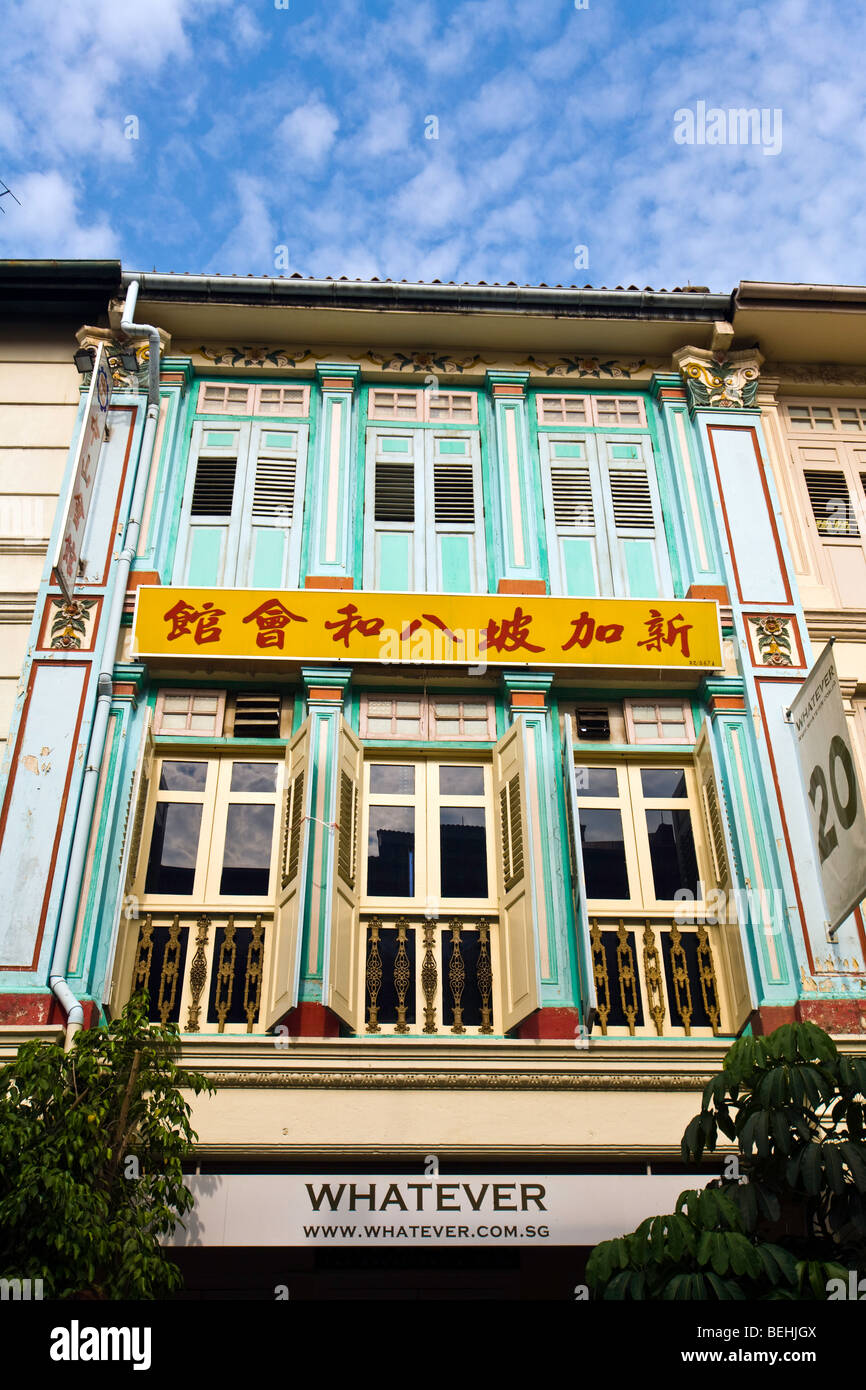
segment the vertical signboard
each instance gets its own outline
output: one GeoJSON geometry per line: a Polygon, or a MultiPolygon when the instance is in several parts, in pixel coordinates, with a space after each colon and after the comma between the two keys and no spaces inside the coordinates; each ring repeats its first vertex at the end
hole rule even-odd
{"type": "Polygon", "coordinates": [[[866,895],[866,817],[836,671],[831,642],[825,648],[792,703],[790,712],[809,810],[811,828],[817,852],[830,929],[834,931],[866,895]]]}
{"type": "Polygon", "coordinates": [[[80,431],[72,473],[63,513],[63,523],[52,562],[61,587],[68,601],[72,600],[82,554],[82,546],[100,450],[104,437],[112,390],[112,378],[104,347],[101,343],[97,352],[80,431]]]}

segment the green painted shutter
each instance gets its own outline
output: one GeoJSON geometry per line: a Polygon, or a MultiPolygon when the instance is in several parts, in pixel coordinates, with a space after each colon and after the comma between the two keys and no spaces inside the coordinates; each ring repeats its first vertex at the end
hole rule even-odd
{"type": "Polygon", "coordinates": [[[427,433],[427,484],[425,490],[426,531],[434,537],[432,550],[427,557],[426,589],[432,592],[459,593],[477,592],[486,587],[484,580],[486,574],[480,464],[477,434],[432,431],[427,433]]]}
{"type": "Polygon", "coordinates": [[[664,597],[673,594],[665,534],[651,448],[648,441],[642,438],[629,440],[614,436],[600,438],[599,447],[614,589],[617,595],[642,598],[664,597]]]}

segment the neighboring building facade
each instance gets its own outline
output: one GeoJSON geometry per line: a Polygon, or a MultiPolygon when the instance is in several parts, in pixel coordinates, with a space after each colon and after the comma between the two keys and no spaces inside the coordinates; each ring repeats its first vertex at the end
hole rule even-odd
{"type": "Polygon", "coordinates": [[[11,909],[0,931],[0,1043],[62,1032],[66,981],[91,1026],[145,984],[154,1017],[179,1024],[187,1060],[217,1079],[217,1097],[197,1102],[204,1249],[179,1253],[191,1284],[322,1295],[378,1280],[422,1289],[444,1278],[512,1294],[540,1288],[567,1296],[580,1271],[578,1247],[664,1206],[682,1185],[678,1143],[701,1086],[738,1032],[801,1016],[862,1039],[866,952],[859,910],[827,941],[805,803],[784,712],[828,633],[846,637],[840,666],[864,748],[858,642],[864,641],[862,492],[832,534],[820,520],[866,469],[864,353],[830,383],[800,355],[818,312],[855,354],[861,314],[789,298],[780,317],[747,285],[736,295],[123,275],[107,323],[77,324],[82,347],[138,345],[139,373],[117,369],[73,604],[43,572],[2,786],[0,884],[11,909]],[[567,1247],[498,1237],[480,1253],[459,1235],[412,1265],[323,1245],[283,1239],[277,1211],[314,1175],[347,1173],[344,1200],[367,1212],[351,1185],[436,1173],[433,1158],[451,1173],[499,1175],[505,1186],[562,1177],[575,1216],[567,1247]],[[146,419],[144,335],[119,329],[132,311],[160,341],[159,410],[146,419]],[[226,1193],[238,1224],[213,1236],[226,1193]],[[130,514],[135,556],[125,583],[130,514]]]}

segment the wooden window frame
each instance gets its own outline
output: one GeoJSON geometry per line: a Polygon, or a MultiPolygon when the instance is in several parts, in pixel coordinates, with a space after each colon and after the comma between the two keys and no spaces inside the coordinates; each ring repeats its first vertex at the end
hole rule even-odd
{"type": "Polygon", "coordinates": [[[144,910],[205,911],[212,909],[223,913],[233,904],[238,911],[273,909],[276,888],[283,784],[283,750],[267,754],[255,752],[171,749],[169,739],[161,738],[154,760],[143,823],[142,847],[140,852],[135,892],[144,910]],[[271,804],[274,808],[268,892],[262,895],[219,895],[218,888],[223,865],[228,811],[231,804],[271,804]],[[167,894],[145,893],[145,888],[157,803],[169,802],[202,805],[193,890],[190,894],[167,894]],[[203,763],[207,765],[206,787],[200,792],[160,791],[159,782],[163,763],[173,761],[203,763]],[[234,763],[262,762],[277,767],[274,793],[231,791],[231,770],[234,763]]]}
{"type": "Polygon", "coordinates": [[[371,386],[368,392],[368,405],[367,418],[372,423],[425,423],[437,425],[470,426],[478,424],[478,392],[470,390],[448,389],[434,392],[427,388],[388,386],[377,387],[371,386]],[[469,402],[469,411],[454,413],[456,399],[464,399],[469,402]],[[380,401],[380,397],[394,397],[390,404],[380,401]],[[439,402],[448,402],[440,407],[439,402]],[[446,413],[439,414],[440,409],[446,413]]]}
{"type": "Polygon", "coordinates": [[[362,773],[360,850],[358,867],[361,911],[368,914],[372,911],[417,913],[429,910],[434,914],[492,915],[498,911],[494,834],[493,775],[492,760],[486,748],[482,756],[452,758],[440,751],[435,756],[406,758],[379,752],[365,756],[362,773]],[[371,806],[413,806],[415,810],[415,893],[410,897],[374,897],[367,892],[367,849],[371,806]],[[445,898],[440,895],[441,871],[439,837],[439,808],[463,806],[484,808],[487,850],[488,894],[486,898],[445,898]],[[483,769],[484,791],[479,797],[439,792],[439,769],[443,766],[479,766],[483,769]],[[415,770],[414,793],[370,793],[370,768],[379,765],[413,766],[415,770]]]}
{"type": "Polygon", "coordinates": [[[165,737],[222,737],[224,728],[226,701],[226,691],[201,689],[163,687],[158,690],[155,710],[153,731],[154,735],[165,737]],[[194,705],[195,699],[200,697],[211,698],[217,697],[217,708],[213,717],[213,727],[205,730],[192,729],[190,722],[195,712],[194,705]],[[183,697],[188,700],[185,729],[166,728],[163,723],[165,716],[165,699],[183,697]]]}
{"type": "MultiPolygon", "coordinates": [[[[389,739],[408,740],[413,737],[438,743],[470,742],[482,745],[496,740],[495,703],[491,696],[453,696],[446,692],[429,692],[424,695],[371,691],[362,691],[359,716],[359,737],[373,741],[389,739]],[[399,700],[411,700],[420,706],[418,735],[399,734],[395,728],[397,717],[396,705],[399,700]],[[442,734],[437,730],[438,717],[436,713],[437,704],[457,705],[460,730],[457,734],[442,734]],[[485,706],[486,732],[483,737],[470,735],[465,731],[466,705],[485,706]],[[384,719],[391,718],[392,731],[388,734],[369,732],[369,718],[384,719]],[[369,704],[371,700],[391,702],[391,715],[369,715],[369,704]]],[[[471,722],[480,722],[480,718],[471,722]]]]}
{"type": "Polygon", "coordinates": [[[642,393],[617,394],[597,393],[593,394],[537,392],[536,397],[536,413],[539,428],[552,428],[648,429],[645,397],[642,393]],[[622,402],[634,403],[637,408],[636,418],[621,419],[622,402]],[[569,405],[582,408],[584,419],[568,419],[567,412],[569,405]],[[613,407],[615,418],[601,415],[602,406],[613,407]]]}
{"type": "Polygon", "coordinates": [[[299,381],[269,381],[256,384],[251,382],[227,380],[223,381],[200,381],[196,402],[196,415],[208,417],[231,416],[259,416],[270,419],[308,419],[310,411],[310,384],[299,381]],[[277,411],[263,408],[266,393],[277,390],[282,395],[286,392],[300,392],[300,403],[291,403],[291,408],[277,411]],[[229,392],[246,391],[245,401],[229,401],[229,392]],[[211,401],[207,399],[208,393],[221,390],[223,394],[222,401],[211,401]]]}
{"type": "MultiPolygon", "coordinates": [[[[694,758],[675,759],[648,756],[646,751],[626,756],[616,753],[608,758],[601,752],[580,756],[580,745],[575,745],[574,767],[614,768],[617,776],[617,797],[587,796],[578,785],[576,789],[577,808],[616,809],[620,811],[627,870],[631,897],[608,899],[587,898],[587,910],[590,916],[596,913],[613,914],[620,912],[622,916],[673,915],[678,907],[677,900],[655,899],[646,809],[689,809],[698,871],[699,886],[705,891],[713,886],[712,859],[707,842],[694,758]],[[687,793],[685,798],[648,798],[643,793],[640,774],[642,769],[684,771],[687,793]]],[[[706,912],[706,896],[689,905],[698,916],[706,912]]]]}
{"type": "Polygon", "coordinates": [[[624,710],[628,742],[640,746],[650,746],[658,744],[693,746],[695,742],[695,734],[693,717],[690,705],[687,701],[644,698],[636,697],[624,700],[624,710]],[[634,709],[639,706],[654,706],[656,713],[656,738],[640,737],[634,716],[634,709]],[[684,732],[681,738],[670,737],[662,734],[663,711],[676,711],[684,714],[684,732]]]}

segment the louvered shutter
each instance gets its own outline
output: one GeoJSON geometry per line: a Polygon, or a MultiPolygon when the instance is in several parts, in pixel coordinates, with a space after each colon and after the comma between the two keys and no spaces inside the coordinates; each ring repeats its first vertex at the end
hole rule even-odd
{"type": "Polygon", "coordinates": [[[630,441],[612,437],[600,442],[600,460],[605,491],[610,548],[615,592],[624,596],[648,598],[669,596],[672,591],[667,549],[651,449],[647,441],[640,439],[630,441]]]}
{"type": "Polygon", "coordinates": [[[725,894],[726,909],[714,915],[725,919],[714,928],[713,939],[720,943],[723,956],[722,966],[729,996],[730,1026],[737,1033],[743,1028],[756,1004],[756,996],[752,980],[746,924],[735,921],[733,890],[736,885],[736,865],[732,853],[726,803],[716,771],[708,720],[705,720],[695,747],[695,760],[701,804],[715,883],[713,887],[725,894]]]}
{"type": "Polygon", "coordinates": [[[467,593],[486,588],[480,465],[477,436],[467,433],[430,431],[426,437],[427,463],[427,481],[425,504],[427,515],[427,531],[435,536],[433,554],[428,553],[426,588],[434,592],[467,593]]]}
{"type": "Polygon", "coordinates": [[[391,430],[369,429],[367,439],[365,518],[365,587],[394,591],[417,591],[425,588],[425,544],[423,520],[424,506],[424,454],[423,431],[397,427],[391,430]]]}
{"type": "Polygon", "coordinates": [[[326,995],[327,1005],[355,1031],[361,1027],[361,1007],[359,975],[361,956],[359,909],[359,807],[362,754],[361,744],[344,719],[339,733],[336,848],[332,871],[330,933],[326,995]]]}
{"type": "Polygon", "coordinates": [[[254,588],[294,588],[299,580],[300,545],[303,511],[305,463],[307,448],[307,428],[300,427],[257,426],[252,429],[245,492],[239,571],[247,585],[254,588]]]}
{"type": "Polygon", "coordinates": [[[581,1020],[586,1028],[590,1031],[596,1016],[597,999],[586,903],[586,893],[579,833],[580,818],[577,797],[573,723],[570,715],[566,715],[564,721],[562,751],[563,778],[565,790],[575,915],[577,933],[581,1020]]]}
{"type": "Polygon", "coordinates": [[[277,872],[274,924],[272,930],[265,1027],[270,1029],[297,1004],[305,895],[311,785],[309,762],[311,721],[308,717],[289,744],[285,756],[282,817],[277,872]]]}
{"type": "Polygon", "coordinates": [[[840,470],[805,468],[804,476],[811,506],[817,529],[823,538],[859,538],[860,532],[857,517],[853,506],[844,472],[840,470]]]}
{"type": "Polygon", "coordinates": [[[241,502],[244,492],[246,463],[250,425],[221,425],[199,421],[194,425],[182,515],[175,583],[209,587],[235,582],[240,525],[241,502]]]}
{"type": "Polygon", "coordinates": [[[496,852],[500,931],[501,993],[504,1031],[510,1030],[540,1006],[540,975],[538,962],[536,913],[534,903],[536,868],[532,862],[532,848],[526,790],[525,728],[519,718],[494,748],[493,779],[496,832],[496,852]]]}
{"type": "Polygon", "coordinates": [[[104,1001],[112,1014],[116,1014],[128,998],[140,927],[135,890],[143,878],[142,837],[153,768],[154,748],[152,731],[153,711],[148,708],[139,755],[132,778],[120,854],[120,883],[124,886],[117,908],[105,976],[104,1001]]]}
{"type": "Polygon", "coordinates": [[[590,435],[541,435],[540,443],[543,462],[543,491],[552,593],[573,596],[590,596],[612,592],[610,567],[605,547],[600,545],[599,522],[603,533],[604,526],[599,503],[595,447],[590,435]]]}

